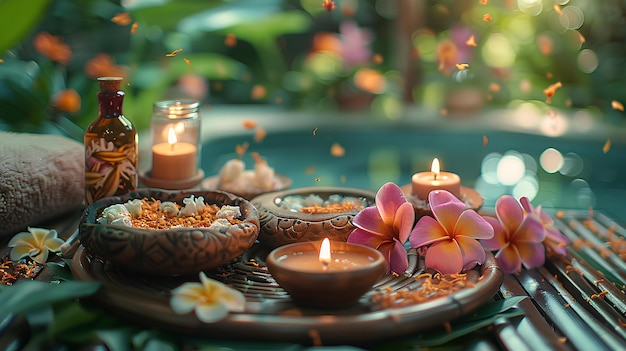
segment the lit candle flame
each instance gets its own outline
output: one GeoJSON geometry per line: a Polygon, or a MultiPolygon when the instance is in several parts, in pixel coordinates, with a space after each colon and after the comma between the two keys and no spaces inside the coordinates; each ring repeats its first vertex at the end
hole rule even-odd
{"type": "Polygon", "coordinates": [[[436,180],[439,175],[440,171],[440,166],[438,158],[434,158],[432,164],[431,168],[431,172],[433,172],[434,180],[436,180]]]}
{"type": "Polygon", "coordinates": [[[173,149],[174,145],[177,143],[177,139],[176,134],[174,130],[174,128],[170,127],[168,131],[168,143],[169,143],[171,148],[173,149]]]}
{"type": "Polygon", "coordinates": [[[319,259],[323,266],[324,270],[328,269],[328,265],[329,266],[331,261],[330,242],[328,238],[325,238],[322,242],[319,255],[319,259]]]}

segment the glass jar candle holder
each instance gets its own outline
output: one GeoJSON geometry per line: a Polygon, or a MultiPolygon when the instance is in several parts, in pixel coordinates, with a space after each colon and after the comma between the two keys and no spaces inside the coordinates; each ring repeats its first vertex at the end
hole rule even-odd
{"type": "Polygon", "coordinates": [[[152,159],[151,170],[145,174],[142,180],[146,186],[173,190],[188,189],[197,185],[204,178],[204,172],[199,166],[201,155],[201,135],[199,107],[199,102],[189,99],[182,99],[178,100],[168,100],[156,102],[153,107],[153,112],[150,124],[152,143],[151,149],[152,159]]]}

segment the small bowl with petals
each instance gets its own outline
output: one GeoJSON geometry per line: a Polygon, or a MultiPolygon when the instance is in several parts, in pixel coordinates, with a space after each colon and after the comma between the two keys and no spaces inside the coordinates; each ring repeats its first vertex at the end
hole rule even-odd
{"type": "Polygon", "coordinates": [[[274,248],[284,245],[307,241],[319,241],[327,237],[331,240],[345,242],[350,234],[355,228],[352,221],[355,215],[363,209],[372,205],[375,201],[375,193],[367,190],[352,188],[330,187],[307,187],[269,193],[258,196],[251,200],[252,204],[258,209],[261,228],[259,235],[259,241],[268,248],[274,248]]]}
{"type": "Polygon", "coordinates": [[[88,206],[82,216],[79,226],[79,240],[88,253],[131,271],[161,276],[188,275],[215,268],[238,257],[253,245],[259,234],[259,221],[257,209],[248,201],[238,196],[223,191],[170,191],[154,189],[144,189],[121,196],[111,197],[99,200],[88,206]],[[146,199],[159,204],[159,212],[155,216],[163,221],[167,218],[184,216],[189,224],[179,224],[170,228],[166,222],[162,228],[141,228],[122,223],[128,216],[121,215],[118,219],[106,220],[116,208],[127,207],[131,203],[146,199]],[[201,207],[200,199],[204,206],[218,209],[227,215],[214,219],[210,225],[201,223],[193,224],[201,216],[186,212],[193,206],[201,207]]]}

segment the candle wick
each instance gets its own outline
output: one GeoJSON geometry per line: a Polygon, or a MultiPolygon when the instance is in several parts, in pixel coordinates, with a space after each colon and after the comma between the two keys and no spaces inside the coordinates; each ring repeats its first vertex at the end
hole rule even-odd
{"type": "Polygon", "coordinates": [[[325,260],[323,260],[322,263],[322,267],[323,271],[327,271],[329,267],[329,262],[325,260]]]}
{"type": "Polygon", "coordinates": [[[175,143],[171,143],[170,146],[170,151],[173,151],[174,149],[174,147],[175,143]]]}
{"type": "Polygon", "coordinates": [[[437,173],[433,173],[434,180],[437,180],[437,173]]]}

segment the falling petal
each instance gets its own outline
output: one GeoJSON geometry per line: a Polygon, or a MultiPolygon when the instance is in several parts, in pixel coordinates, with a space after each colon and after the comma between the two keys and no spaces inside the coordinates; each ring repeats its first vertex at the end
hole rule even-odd
{"type": "Polygon", "coordinates": [[[435,269],[442,274],[452,274],[461,273],[463,266],[463,260],[459,246],[455,240],[445,240],[433,244],[426,253],[425,262],[426,267],[435,269]]]}
{"type": "Polygon", "coordinates": [[[608,153],[611,147],[611,140],[612,139],[608,138],[603,146],[602,150],[604,154],[608,153]]]}
{"type": "Polygon", "coordinates": [[[475,36],[473,35],[471,35],[465,43],[468,46],[477,47],[477,44],[475,40],[475,36]]]}

